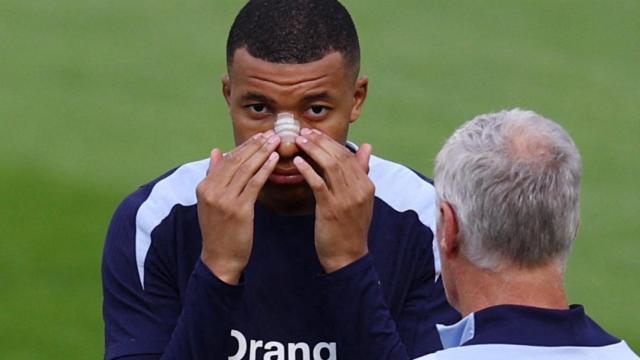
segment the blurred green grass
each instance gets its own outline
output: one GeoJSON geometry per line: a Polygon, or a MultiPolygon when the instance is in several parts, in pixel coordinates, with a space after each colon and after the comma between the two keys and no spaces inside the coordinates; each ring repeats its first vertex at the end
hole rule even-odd
{"type": "MultiPolygon", "coordinates": [[[[228,28],[241,4],[237,1],[69,1],[31,1],[3,0],[0,4],[0,288],[0,357],[10,359],[53,358],[82,359],[102,356],[101,290],[99,269],[103,238],[111,214],[120,199],[139,185],[183,162],[205,157],[213,146],[231,147],[231,131],[218,80],[225,70],[224,49],[228,28]]],[[[640,1],[434,1],[408,0],[396,1],[345,1],[358,26],[363,54],[363,74],[370,75],[370,92],[363,116],[352,128],[351,140],[372,143],[376,153],[430,174],[435,153],[455,127],[477,114],[517,106],[531,109],[556,120],[569,129],[584,157],[582,225],[570,264],[567,281],[571,301],[585,304],[589,313],[614,334],[625,339],[640,352],[640,331],[635,307],[640,303],[640,289],[638,280],[640,245],[635,239],[640,231],[640,193],[636,186],[640,171],[640,21],[640,1]]]]}

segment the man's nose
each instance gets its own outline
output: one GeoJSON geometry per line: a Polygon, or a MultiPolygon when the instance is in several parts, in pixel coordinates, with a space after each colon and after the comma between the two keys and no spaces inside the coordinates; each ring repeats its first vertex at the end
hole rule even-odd
{"type": "MultiPolygon", "coordinates": [[[[292,159],[301,153],[301,149],[296,145],[295,141],[295,137],[286,136],[281,137],[281,142],[278,147],[277,151],[281,159],[292,159]]],[[[298,120],[300,128],[308,127],[308,124],[303,120],[298,120]]],[[[298,116],[297,119],[301,119],[298,116]]]]}
{"type": "Polygon", "coordinates": [[[281,159],[291,159],[300,153],[300,149],[299,148],[295,143],[295,139],[292,140],[283,141],[282,140],[277,149],[277,151],[281,159]]]}

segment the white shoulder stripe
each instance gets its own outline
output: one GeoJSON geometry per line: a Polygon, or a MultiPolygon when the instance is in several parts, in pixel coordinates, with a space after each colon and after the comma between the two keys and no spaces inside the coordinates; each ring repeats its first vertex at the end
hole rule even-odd
{"type": "Polygon", "coordinates": [[[384,201],[397,211],[401,212],[412,210],[416,212],[420,221],[426,226],[430,228],[434,235],[432,246],[434,257],[434,265],[437,279],[441,270],[438,246],[435,239],[436,225],[436,195],[434,187],[408,168],[399,164],[373,156],[371,156],[369,176],[376,188],[375,192],[377,197],[384,201]]]}
{"type": "Polygon", "coordinates": [[[151,244],[151,232],[167,217],[174,206],[179,204],[186,206],[196,204],[196,190],[197,185],[204,177],[208,168],[209,159],[205,159],[200,161],[189,163],[182,166],[175,170],[172,174],[155,184],[149,196],[138,209],[136,217],[136,234],[135,238],[136,260],[138,272],[142,288],[144,289],[144,265],[149,248],[151,244]]]}
{"type": "MultiPolygon", "coordinates": [[[[166,218],[173,207],[178,204],[187,206],[196,204],[195,187],[205,177],[208,166],[209,158],[200,161],[189,163],[180,167],[169,176],[155,184],[148,198],[142,204],[138,210],[136,217],[136,236],[135,240],[137,268],[142,288],[144,288],[144,265],[151,242],[151,232],[166,218]]],[[[370,161],[370,170],[369,175],[376,188],[376,196],[384,201],[397,211],[401,212],[412,210],[416,212],[420,221],[435,233],[435,192],[433,186],[422,179],[411,170],[401,165],[373,156],[370,161]]],[[[440,262],[437,244],[434,237],[432,245],[434,256],[434,263],[436,276],[440,274],[440,262]]]]}

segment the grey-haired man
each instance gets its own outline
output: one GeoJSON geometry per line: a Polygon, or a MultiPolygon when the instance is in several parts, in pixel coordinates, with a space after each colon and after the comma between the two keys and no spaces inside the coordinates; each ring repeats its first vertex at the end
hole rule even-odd
{"type": "Polygon", "coordinates": [[[445,288],[449,302],[466,317],[455,325],[438,327],[445,350],[421,359],[585,359],[638,359],[626,343],[607,333],[586,315],[582,306],[568,304],[563,284],[566,262],[576,236],[579,220],[579,202],[581,171],[581,157],[572,139],[560,125],[533,112],[515,109],[497,113],[478,116],[461,127],[451,136],[437,156],[435,171],[436,188],[439,205],[438,238],[445,288]]]}
{"type": "MultiPolygon", "coordinates": [[[[439,334],[445,349],[419,358],[419,360],[448,359],[504,360],[527,359],[638,359],[626,343],[607,333],[586,315],[582,306],[568,304],[563,284],[566,261],[575,238],[579,220],[579,198],[581,174],[581,158],[573,141],[564,129],[556,123],[530,111],[515,109],[492,114],[480,115],[462,126],[450,137],[437,157],[434,176],[439,212],[436,236],[442,267],[442,275],[448,300],[465,318],[451,326],[438,325],[439,334]]],[[[360,334],[349,334],[353,338],[368,339],[377,336],[376,344],[379,348],[392,349],[399,344],[391,331],[382,336],[374,329],[359,329],[360,334]]],[[[378,309],[361,306],[359,317],[372,319],[371,323],[382,323],[386,314],[378,309]]],[[[371,293],[360,296],[351,293],[351,301],[359,302],[371,293]]],[[[380,354],[377,359],[403,359],[380,354]]]]}

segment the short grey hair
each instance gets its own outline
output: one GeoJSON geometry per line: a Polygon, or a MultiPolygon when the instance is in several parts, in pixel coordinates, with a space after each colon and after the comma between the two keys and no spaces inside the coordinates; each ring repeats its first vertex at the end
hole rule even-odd
{"type": "Polygon", "coordinates": [[[436,158],[434,177],[438,201],[449,203],[455,210],[459,227],[462,251],[475,265],[486,269],[497,270],[504,265],[531,267],[541,265],[558,258],[565,261],[576,235],[579,219],[579,200],[581,169],[581,157],[572,139],[560,125],[533,112],[517,109],[480,115],[463,125],[449,138],[436,158]]]}

